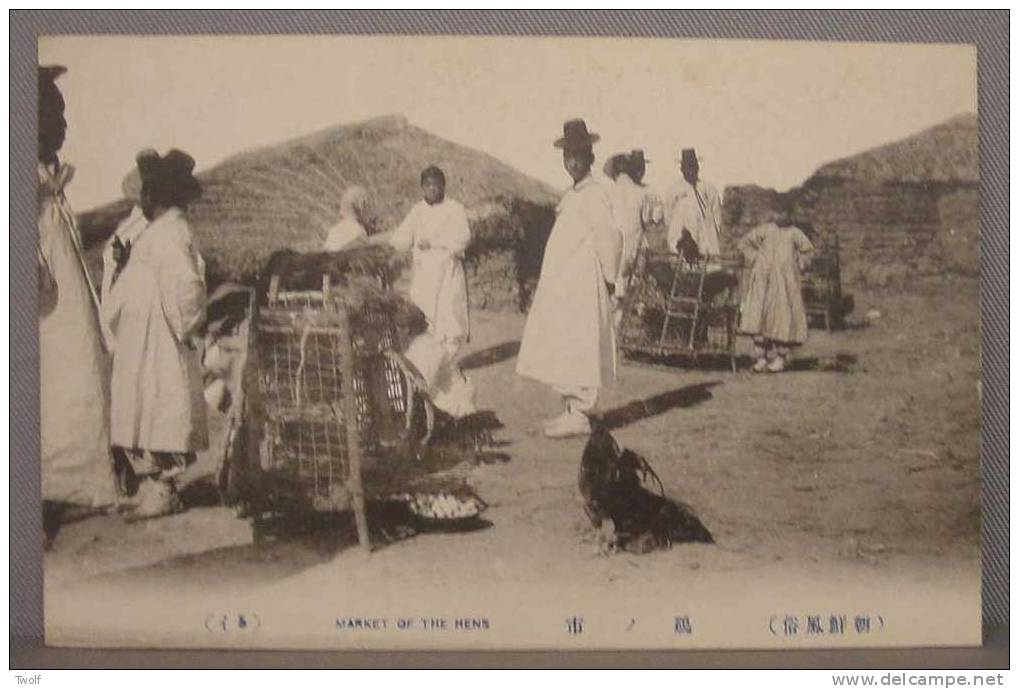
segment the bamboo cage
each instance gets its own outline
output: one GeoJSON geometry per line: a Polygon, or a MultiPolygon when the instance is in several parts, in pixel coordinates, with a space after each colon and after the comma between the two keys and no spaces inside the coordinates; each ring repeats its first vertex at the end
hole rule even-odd
{"type": "Polygon", "coordinates": [[[707,356],[726,356],[735,372],[735,347],[739,313],[739,260],[726,258],[688,262],[675,253],[654,251],[644,248],[638,255],[632,278],[623,301],[623,312],[618,331],[618,343],[625,361],[640,363],[649,358],[682,357],[694,360],[707,356]]]}
{"type": "Polygon", "coordinates": [[[834,234],[830,239],[818,241],[812,258],[802,273],[802,294],[805,308],[808,318],[822,321],[826,330],[842,326],[845,318],[853,309],[852,296],[843,294],[841,282],[841,267],[838,235],[834,234]]]}
{"type": "Polygon", "coordinates": [[[421,384],[392,356],[403,349],[405,337],[398,326],[399,301],[391,292],[334,288],[326,275],[321,290],[280,291],[278,275],[273,277],[262,301],[252,294],[246,358],[243,363],[243,424],[246,433],[247,463],[243,490],[255,517],[267,511],[354,511],[360,544],[370,549],[365,506],[366,499],[365,474],[388,458],[413,456],[411,432],[416,407],[415,395],[421,384]]]}

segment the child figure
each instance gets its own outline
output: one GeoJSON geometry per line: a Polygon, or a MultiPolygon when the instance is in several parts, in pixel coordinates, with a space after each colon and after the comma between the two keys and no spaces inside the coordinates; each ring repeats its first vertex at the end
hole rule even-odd
{"type": "Polygon", "coordinates": [[[813,250],[813,245],[800,229],[792,225],[786,212],[774,213],[770,221],[756,227],[740,240],[739,249],[751,264],[749,284],[742,302],[740,331],[753,336],[755,363],[752,370],[756,372],[779,372],[785,369],[791,348],[805,342],[807,335],[807,324],[801,288],[801,271],[813,250]]]}

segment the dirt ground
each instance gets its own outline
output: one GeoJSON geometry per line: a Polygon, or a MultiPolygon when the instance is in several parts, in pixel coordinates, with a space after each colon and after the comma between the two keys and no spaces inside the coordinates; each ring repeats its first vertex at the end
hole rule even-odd
{"type": "MultiPolygon", "coordinates": [[[[463,363],[478,386],[480,407],[493,411],[502,423],[491,458],[477,467],[457,467],[489,504],[484,527],[467,533],[423,533],[384,544],[367,558],[356,551],[349,524],[254,547],[249,523],[218,504],[211,477],[222,442],[223,419],[212,412],[215,443],[194,468],[184,494],[190,509],[170,518],[128,525],[116,516],[96,517],[64,526],[44,560],[48,626],[68,630],[66,639],[86,638],[82,601],[123,591],[172,592],[178,599],[241,592],[283,600],[332,601],[330,612],[389,605],[405,596],[427,601],[452,600],[471,612],[520,608],[520,595],[530,596],[523,615],[540,616],[533,606],[555,605],[595,591],[609,608],[615,600],[675,601],[681,591],[691,610],[713,601],[716,611],[754,601],[767,608],[764,591],[811,594],[817,600],[839,600],[833,592],[893,605],[898,596],[928,597],[931,608],[978,607],[980,498],[979,433],[980,338],[977,282],[957,280],[914,286],[910,292],[855,292],[856,312],[848,329],[832,333],[812,329],[810,342],[797,352],[794,370],[778,375],[754,375],[745,371],[621,367],[618,385],[606,391],[600,405],[619,442],[647,457],[670,494],[690,505],[714,536],[716,545],[685,545],[645,555],[598,555],[575,488],[583,440],[551,441],[535,430],[559,410],[553,392],[513,374],[523,315],[474,312],[474,337],[463,363]],[[935,598],[939,591],[952,591],[954,603],[935,598]],[[868,323],[862,316],[873,309],[881,315],[868,323]],[[872,588],[881,596],[861,598],[872,588]]],[[[316,645],[297,635],[293,645],[316,645]]]]}

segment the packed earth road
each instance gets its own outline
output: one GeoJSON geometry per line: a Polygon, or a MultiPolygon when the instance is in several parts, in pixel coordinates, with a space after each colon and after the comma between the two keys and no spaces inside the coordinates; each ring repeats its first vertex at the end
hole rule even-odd
{"type": "MultiPolygon", "coordinates": [[[[502,425],[480,464],[449,469],[466,478],[489,505],[478,528],[461,532],[375,533],[376,550],[367,556],[359,552],[350,520],[254,545],[250,523],[219,504],[213,480],[225,433],[224,417],[210,410],[213,445],[191,469],[183,494],[188,510],[166,518],[134,523],[109,514],[64,525],[44,559],[48,627],[59,628],[59,618],[95,593],[144,590],[173,597],[244,594],[303,602],[312,607],[328,599],[335,608],[371,615],[371,606],[352,601],[397,600],[457,601],[459,611],[484,619],[487,610],[511,610],[526,595],[531,616],[535,607],[599,600],[602,611],[626,605],[677,607],[676,595],[699,598],[686,607],[717,606],[719,624],[735,619],[724,608],[792,592],[806,600],[867,600],[872,607],[893,600],[903,585],[916,597],[931,591],[952,591],[943,608],[979,606],[980,460],[980,337],[977,281],[955,279],[910,286],[909,291],[856,290],[856,314],[842,331],[813,330],[786,373],[754,375],[743,365],[735,375],[723,364],[707,370],[621,365],[618,383],[600,401],[603,418],[620,444],[642,454],[660,476],[668,495],[690,506],[715,537],[715,545],[680,545],[643,555],[600,552],[577,492],[577,473],[584,439],[553,441],[540,435],[541,422],[559,411],[555,393],[514,373],[524,315],[473,311],[471,342],[462,363],[477,385],[479,408],[494,412],[502,425]]],[[[311,639],[292,638],[293,645],[316,645],[311,639]]]]}

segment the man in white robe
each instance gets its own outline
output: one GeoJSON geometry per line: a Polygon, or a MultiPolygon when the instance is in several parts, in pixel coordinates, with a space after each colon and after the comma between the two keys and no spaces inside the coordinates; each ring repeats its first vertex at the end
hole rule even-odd
{"type": "Polygon", "coordinates": [[[722,207],[720,194],[715,187],[699,177],[699,162],[694,149],[682,149],[680,162],[682,178],[672,190],[668,198],[669,213],[668,236],[669,251],[688,257],[692,254],[706,262],[706,274],[701,298],[705,303],[724,302],[727,298],[728,290],[735,285],[735,277],[724,270],[719,260],[721,251],[722,207]],[[696,247],[690,247],[691,240],[696,247]]]}
{"type": "Polygon", "coordinates": [[[115,501],[114,482],[108,437],[108,361],[104,351],[97,317],[98,295],[82,259],[82,241],[63,191],[74,171],[57,158],[65,137],[64,102],[54,80],[66,70],[60,66],[39,68],[38,262],[40,294],[39,340],[41,475],[45,533],[48,546],[69,506],[87,509],[109,506],[115,501]]]}
{"type": "Polygon", "coordinates": [[[105,331],[110,333],[113,356],[111,415],[111,443],[127,452],[135,474],[142,479],[133,516],[154,518],[182,509],[175,482],[184,469],[196,460],[195,453],[208,448],[208,432],[200,362],[198,329],[204,321],[206,300],[203,259],[195,246],[183,210],[201,195],[201,186],[192,175],[194,160],[182,152],[173,150],[163,157],[137,158],[143,181],[141,202],[147,223],[136,237],[123,268],[111,288],[102,309],[105,331]]]}
{"type": "Polygon", "coordinates": [[[668,223],[668,247],[671,252],[679,253],[677,246],[685,230],[696,244],[699,254],[707,259],[710,266],[718,263],[711,261],[720,255],[720,236],[722,225],[722,208],[720,194],[714,186],[699,177],[699,163],[694,149],[683,149],[681,156],[681,170],[682,178],[670,191],[666,200],[668,223]]]}
{"type": "Polygon", "coordinates": [[[591,433],[589,414],[597,404],[599,389],[616,380],[616,352],[610,292],[618,274],[622,243],[621,234],[613,218],[611,199],[608,190],[592,178],[591,169],[594,159],[592,145],[600,137],[588,132],[584,120],[571,120],[564,124],[564,136],[554,144],[563,150],[564,167],[575,182],[565,194],[557,208],[557,218],[546,245],[540,277],[525,326],[518,358],[517,374],[547,383],[563,397],[565,411],[544,426],[547,437],[559,438],[591,433]]]}

